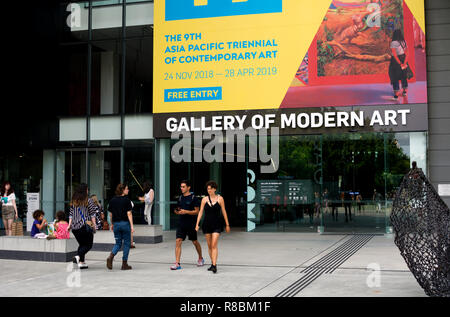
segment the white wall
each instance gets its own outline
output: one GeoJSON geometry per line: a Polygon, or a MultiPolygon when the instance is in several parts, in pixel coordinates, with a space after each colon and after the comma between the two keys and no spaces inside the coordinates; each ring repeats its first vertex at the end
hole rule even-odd
{"type": "MultiPolygon", "coordinates": [[[[113,5],[115,6],[93,7],[92,24],[93,29],[98,29],[117,28],[122,26],[122,5],[113,5]]],[[[152,1],[147,3],[139,3],[126,5],[126,26],[153,25],[154,17],[153,15],[154,5],[152,1]]],[[[88,30],[88,16],[89,10],[82,5],[80,7],[80,14],[79,18],[80,26],[71,25],[72,32],[88,30]]],[[[71,14],[77,14],[76,12],[71,14]]]]}

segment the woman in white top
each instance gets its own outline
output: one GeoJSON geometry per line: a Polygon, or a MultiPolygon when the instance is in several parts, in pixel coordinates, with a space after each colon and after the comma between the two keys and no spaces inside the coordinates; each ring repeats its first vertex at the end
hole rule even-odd
{"type": "Polygon", "coordinates": [[[12,224],[14,220],[18,218],[18,213],[16,203],[16,197],[13,189],[9,181],[5,181],[2,186],[0,192],[2,203],[2,216],[6,235],[8,236],[12,235],[12,224]]]}
{"type": "Polygon", "coordinates": [[[391,83],[393,87],[394,93],[394,100],[398,100],[400,87],[399,82],[401,81],[403,90],[402,94],[405,98],[407,96],[408,80],[407,82],[408,62],[408,48],[402,32],[400,29],[396,29],[393,34],[392,40],[390,45],[392,56],[391,61],[389,67],[389,75],[391,83]]]}
{"type": "Polygon", "coordinates": [[[139,200],[145,202],[145,206],[144,213],[145,219],[148,223],[148,225],[152,225],[154,224],[152,208],[154,201],[154,192],[152,184],[149,182],[145,182],[143,185],[143,190],[145,195],[143,197],[139,197],[139,200]]]}

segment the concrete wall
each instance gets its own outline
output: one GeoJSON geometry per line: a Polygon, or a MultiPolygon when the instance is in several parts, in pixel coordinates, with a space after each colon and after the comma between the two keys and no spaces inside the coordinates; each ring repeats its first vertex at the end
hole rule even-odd
{"type": "MultiPolygon", "coordinates": [[[[429,176],[432,183],[438,190],[438,184],[450,184],[450,0],[425,0],[426,26],[427,52],[428,86],[429,118],[428,162],[429,176]]],[[[450,206],[450,196],[443,196],[444,201],[450,206]]]]}

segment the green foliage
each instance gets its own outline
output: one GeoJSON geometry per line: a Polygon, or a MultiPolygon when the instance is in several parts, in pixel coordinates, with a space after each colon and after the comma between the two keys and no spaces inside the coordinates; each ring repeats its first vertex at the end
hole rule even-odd
{"type": "Polygon", "coordinates": [[[314,155],[314,145],[317,138],[309,136],[291,136],[280,138],[280,159],[279,176],[292,176],[296,179],[312,179],[315,165],[313,161],[314,155]]]}
{"type": "Polygon", "coordinates": [[[326,25],[324,26],[324,30],[326,37],[327,41],[332,41],[334,38],[335,32],[331,30],[330,31],[326,25]]]}
{"type": "Polygon", "coordinates": [[[288,177],[298,180],[312,180],[315,186],[319,186],[315,181],[318,176],[317,172],[320,168],[322,162],[322,174],[324,183],[328,189],[334,188],[337,192],[338,180],[342,179],[341,190],[360,190],[364,199],[371,200],[374,187],[379,193],[392,193],[399,185],[403,177],[409,171],[410,158],[396,145],[394,133],[339,133],[339,134],[280,136],[279,159],[279,171],[275,174],[260,174],[257,179],[275,179],[279,177],[288,177]],[[322,160],[319,156],[321,148],[322,160]]]}
{"type": "Polygon", "coordinates": [[[333,61],[335,57],[335,54],[333,48],[328,44],[322,41],[318,40],[317,43],[318,65],[318,76],[325,76],[325,65],[333,61]]]}

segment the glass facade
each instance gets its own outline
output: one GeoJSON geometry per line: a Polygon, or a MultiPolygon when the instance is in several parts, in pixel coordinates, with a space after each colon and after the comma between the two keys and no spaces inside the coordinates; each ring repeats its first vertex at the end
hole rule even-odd
{"type": "MultiPolygon", "coordinates": [[[[286,135],[279,138],[279,167],[275,173],[260,173],[260,163],[251,162],[247,146],[246,159],[241,162],[226,163],[186,162],[177,163],[170,159],[170,150],[175,141],[153,138],[153,28],[152,1],[104,1],[63,2],[59,8],[58,58],[59,80],[57,91],[59,106],[51,115],[55,117],[51,134],[57,141],[26,152],[13,152],[0,154],[0,179],[12,181],[19,198],[19,208],[22,214],[26,211],[26,192],[40,192],[41,205],[50,220],[57,210],[68,210],[71,196],[76,186],[84,182],[88,183],[91,194],[96,194],[103,205],[107,206],[119,181],[127,183],[130,189],[130,199],[136,204],[133,211],[136,223],[143,223],[143,204],[138,200],[143,182],[150,181],[155,187],[155,222],[167,230],[175,230],[178,218],[172,211],[180,193],[179,182],[188,178],[192,183],[192,191],[199,197],[207,194],[205,184],[210,178],[219,184],[218,192],[223,195],[231,226],[245,231],[266,232],[367,232],[384,233],[390,227],[389,218],[394,192],[414,160],[427,173],[427,132],[375,133],[359,133],[353,132],[310,135],[286,135]]],[[[194,146],[190,149],[194,158],[197,150],[194,146]]],[[[247,144],[256,141],[248,137],[247,144]]]]}
{"type": "MultiPolygon", "coordinates": [[[[27,193],[38,192],[42,186],[42,163],[43,159],[42,155],[42,151],[38,150],[17,151],[15,150],[11,151],[9,150],[0,152],[0,185],[5,181],[10,181],[15,192],[19,218],[22,218],[26,216],[26,204],[27,193]]],[[[0,229],[3,229],[3,221],[0,221],[0,229]]]]}
{"type": "Polygon", "coordinates": [[[384,233],[389,226],[389,216],[396,189],[414,159],[426,171],[426,133],[416,132],[412,133],[353,133],[303,136],[281,136],[279,141],[280,165],[276,173],[268,174],[260,173],[259,163],[248,163],[248,174],[252,176],[249,182],[248,211],[248,219],[247,231],[274,231],[377,232],[384,233]],[[418,161],[421,156],[424,160],[418,161]]]}
{"type": "Polygon", "coordinates": [[[68,210],[71,197],[76,186],[81,183],[88,183],[91,194],[96,194],[102,204],[107,207],[109,201],[114,195],[116,185],[121,182],[128,183],[130,190],[130,197],[135,205],[133,212],[137,224],[142,222],[143,205],[137,198],[143,195],[141,187],[144,181],[154,182],[154,142],[151,123],[152,97],[153,32],[151,14],[147,7],[141,12],[142,6],[153,5],[152,1],[131,1],[86,1],[61,3],[59,14],[60,29],[59,36],[59,61],[61,72],[61,109],[59,113],[59,139],[56,148],[50,148],[41,153],[43,187],[41,193],[41,205],[50,220],[57,210],[68,210]]]}

